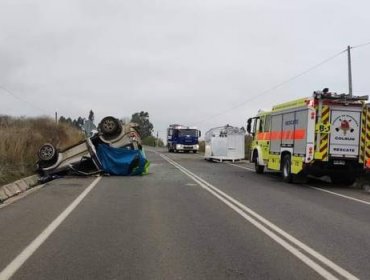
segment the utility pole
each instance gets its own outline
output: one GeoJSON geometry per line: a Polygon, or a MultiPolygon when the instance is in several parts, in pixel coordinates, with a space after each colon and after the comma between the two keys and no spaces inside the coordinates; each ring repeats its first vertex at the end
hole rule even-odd
{"type": "Polygon", "coordinates": [[[58,124],[58,115],[56,111],[55,114],[55,123],[58,124]]]}
{"type": "Polygon", "coordinates": [[[351,47],[349,46],[347,47],[348,61],[348,75],[349,91],[349,96],[352,97],[352,78],[351,61],[351,51],[350,53],[351,47]]]}
{"type": "Polygon", "coordinates": [[[157,130],[156,139],[156,147],[158,147],[158,141],[159,143],[158,136],[158,132],[157,130]]]}

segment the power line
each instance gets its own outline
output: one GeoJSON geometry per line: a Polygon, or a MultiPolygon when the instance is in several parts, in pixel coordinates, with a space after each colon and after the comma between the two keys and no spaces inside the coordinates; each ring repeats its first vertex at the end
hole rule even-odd
{"type": "Polygon", "coordinates": [[[358,90],[354,91],[354,93],[359,94],[370,93],[370,90],[358,90]]]}
{"type": "Polygon", "coordinates": [[[37,110],[42,112],[46,114],[50,114],[50,112],[46,112],[46,111],[42,109],[37,106],[36,106],[28,101],[21,98],[15,94],[14,93],[3,86],[0,86],[0,89],[9,95],[22,102],[27,104],[35,109],[37,109],[37,110]]]}
{"type": "Polygon", "coordinates": [[[219,113],[213,115],[198,122],[196,123],[198,124],[202,123],[211,119],[213,119],[229,112],[244,105],[249,102],[278,88],[284,85],[289,83],[294,80],[314,70],[324,64],[332,60],[347,51],[347,49],[344,49],[336,54],[318,63],[304,71],[270,88],[259,93],[254,95],[246,100],[226,110],[219,113]]]}
{"type": "Polygon", "coordinates": [[[365,43],[364,43],[351,47],[352,49],[357,48],[366,47],[364,46],[370,45],[370,41],[365,43]]]}

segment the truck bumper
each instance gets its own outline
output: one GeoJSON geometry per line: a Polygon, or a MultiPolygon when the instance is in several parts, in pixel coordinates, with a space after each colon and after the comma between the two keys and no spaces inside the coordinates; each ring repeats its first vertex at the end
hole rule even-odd
{"type": "Polygon", "coordinates": [[[315,161],[310,164],[306,164],[304,167],[304,173],[309,174],[316,176],[321,176],[334,174],[339,173],[350,173],[356,176],[364,172],[363,166],[355,159],[352,160],[348,159],[331,159],[327,162],[315,161]],[[337,163],[342,162],[342,165],[337,163]]]}
{"type": "Polygon", "coordinates": [[[176,146],[176,150],[181,151],[198,151],[199,149],[199,145],[197,144],[193,145],[189,145],[177,144],[176,146]]]}

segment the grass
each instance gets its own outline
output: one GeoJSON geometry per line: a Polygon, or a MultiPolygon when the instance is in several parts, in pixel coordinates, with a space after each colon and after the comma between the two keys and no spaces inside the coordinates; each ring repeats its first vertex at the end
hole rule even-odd
{"type": "Polygon", "coordinates": [[[67,124],[56,124],[54,120],[46,117],[30,118],[20,117],[0,116],[0,185],[3,185],[25,176],[32,175],[35,171],[35,165],[38,159],[37,156],[38,149],[45,143],[50,143],[61,149],[73,144],[83,139],[83,134],[77,129],[67,124]]]}

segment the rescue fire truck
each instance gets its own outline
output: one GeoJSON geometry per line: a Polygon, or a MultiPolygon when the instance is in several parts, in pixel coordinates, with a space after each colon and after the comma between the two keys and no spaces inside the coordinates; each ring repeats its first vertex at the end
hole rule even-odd
{"type": "Polygon", "coordinates": [[[325,89],[321,91],[315,91],[311,97],[300,99],[274,106],[270,112],[259,112],[256,117],[247,120],[247,130],[253,138],[251,145],[250,161],[254,163],[256,173],[263,173],[265,169],[280,171],[285,182],[292,183],[295,178],[309,175],[320,176],[329,175],[333,183],[353,184],[357,175],[363,170],[364,160],[366,161],[366,150],[365,145],[367,109],[365,103],[369,96],[351,96],[347,94],[337,94],[325,89]]]}

